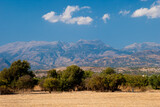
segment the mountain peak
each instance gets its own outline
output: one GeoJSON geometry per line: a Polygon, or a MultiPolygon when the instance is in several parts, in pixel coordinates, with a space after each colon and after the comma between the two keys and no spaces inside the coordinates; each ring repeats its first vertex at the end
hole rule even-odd
{"type": "Polygon", "coordinates": [[[1,64],[0,69],[4,67],[8,67],[10,63],[11,63],[16,60],[20,59],[29,61],[31,63],[32,69],[50,69],[54,67],[67,66],[74,64],[76,64],[80,66],[113,66],[111,67],[120,66],[138,66],[143,65],[144,67],[149,60],[151,66],[160,66],[160,59],[158,59],[160,54],[160,51],[156,51],[160,49],[160,45],[152,42],[136,43],[130,45],[125,47],[124,50],[118,50],[111,47],[107,45],[100,40],[82,40],[82,39],[74,43],[73,43],[58,41],[49,42],[43,41],[18,42],[11,43],[1,46],[0,47],[0,59],[1,64]]]}
{"type": "Polygon", "coordinates": [[[160,44],[159,44],[152,42],[144,42],[142,43],[134,43],[125,47],[124,50],[133,51],[134,52],[146,50],[160,50],[160,44]]]}

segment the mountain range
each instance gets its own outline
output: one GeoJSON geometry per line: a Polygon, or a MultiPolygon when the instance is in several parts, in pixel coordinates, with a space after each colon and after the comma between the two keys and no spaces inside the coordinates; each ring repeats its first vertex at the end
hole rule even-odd
{"type": "Polygon", "coordinates": [[[110,66],[113,67],[160,67],[160,44],[154,43],[153,42],[135,43],[125,47],[122,49],[116,49],[106,44],[99,40],[80,40],[75,43],[71,43],[59,41],[49,42],[41,41],[19,42],[10,43],[2,46],[0,46],[0,70],[1,70],[6,67],[6,68],[9,67],[12,62],[17,60],[19,59],[23,60],[27,60],[31,64],[31,68],[34,70],[43,69],[49,69],[57,67],[69,66],[70,65],[75,64],[79,66],[83,66],[102,67],[110,66]]]}

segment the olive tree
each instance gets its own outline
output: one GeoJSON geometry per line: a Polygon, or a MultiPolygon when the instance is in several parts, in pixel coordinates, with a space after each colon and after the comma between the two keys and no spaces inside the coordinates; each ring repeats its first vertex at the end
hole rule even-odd
{"type": "Polygon", "coordinates": [[[55,78],[47,78],[44,80],[43,87],[49,91],[50,94],[54,89],[56,91],[58,89],[59,85],[59,81],[55,78]]]}
{"type": "Polygon", "coordinates": [[[69,89],[73,89],[74,90],[76,86],[81,85],[79,84],[83,81],[82,80],[84,73],[84,71],[79,67],[75,65],[70,65],[72,66],[68,66],[67,69],[62,72],[60,80],[61,84],[60,82],[61,86],[61,90],[66,91],[71,90],[69,89]]]}

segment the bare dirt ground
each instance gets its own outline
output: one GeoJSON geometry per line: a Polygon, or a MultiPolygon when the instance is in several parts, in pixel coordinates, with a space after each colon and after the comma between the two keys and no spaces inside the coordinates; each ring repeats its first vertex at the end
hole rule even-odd
{"type": "Polygon", "coordinates": [[[135,93],[129,92],[95,92],[87,91],[83,91],[81,92],[59,92],[54,92],[51,94],[50,94],[47,92],[35,92],[22,94],[4,95],[0,95],[0,107],[69,107],[67,106],[74,107],[138,107],[156,107],[160,106],[160,93],[159,91],[149,92],[139,92],[135,93]]]}

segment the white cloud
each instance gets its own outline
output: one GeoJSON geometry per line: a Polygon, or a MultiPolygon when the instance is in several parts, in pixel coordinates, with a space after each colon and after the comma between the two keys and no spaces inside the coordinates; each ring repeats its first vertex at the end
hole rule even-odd
{"type": "Polygon", "coordinates": [[[145,2],[149,0],[140,0],[141,2],[145,2]]]}
{"type": "Polygon", "coordinates": [[[85,6],[81,7],[81,9],[90,9],[90,7],[88,6],[85,6]]]}
{"type": "Polygon", "coordinates": [[[108,14],[104,14],[102,18],[105,24],[107,22],[107,18],[109,20],[110,19],[110,15],[108,14]]]}
{"type": "Polygon", "coordinates": [[[88,16],[86,17],[81,16],[79,17],[72,17],[73,13],[81,10],[82,9],[88,9],[91,7],[86,6],[79,8],[79,6],[67,6],[67,7],[64,12],[60,15],[56,15],[54,11],[52,11],[42,16],[42,18],[43,18],[48,21],[53,23],[60,22],[58,21],[68,24],[75,24],[75,23],[79,25],[83,25],[90,24],[93,20],[92,18],[88,16]]]}
{"type": "Polygon", "coordinates": [[[120,14],[124,15],[122,16],[129,14],[130,13],[129,9],[128,11],[126,10],[122,11],[122,10],[118,13],[120,14]]]}
{"type": "Polygon", "coordinates": [[[53,23],[60,21],[59,20],[59,16],[56,16],[54,11],[52,11],[44,15],[43,16],[44,19],[49,21],[53,23]]]}
{"type": "Polygon", "coordinates": [[[147,17],[152,19],[155,18],[160,18],[160,5],[155,5],[151,6],[151,8],[142,8],[138,9],[133,13],[131,17],[138,17],[147,16],[147,17]]]}
{"type": "Polygon", "coordinates": [[[131,16],[132,17],[137,17],[148,16],[146,17],[151,19],[156,18],[160,18],[160,0],[158,0],[154,2],[153,3],[150,8],[141,8],[136,10],[131,16]]]}

